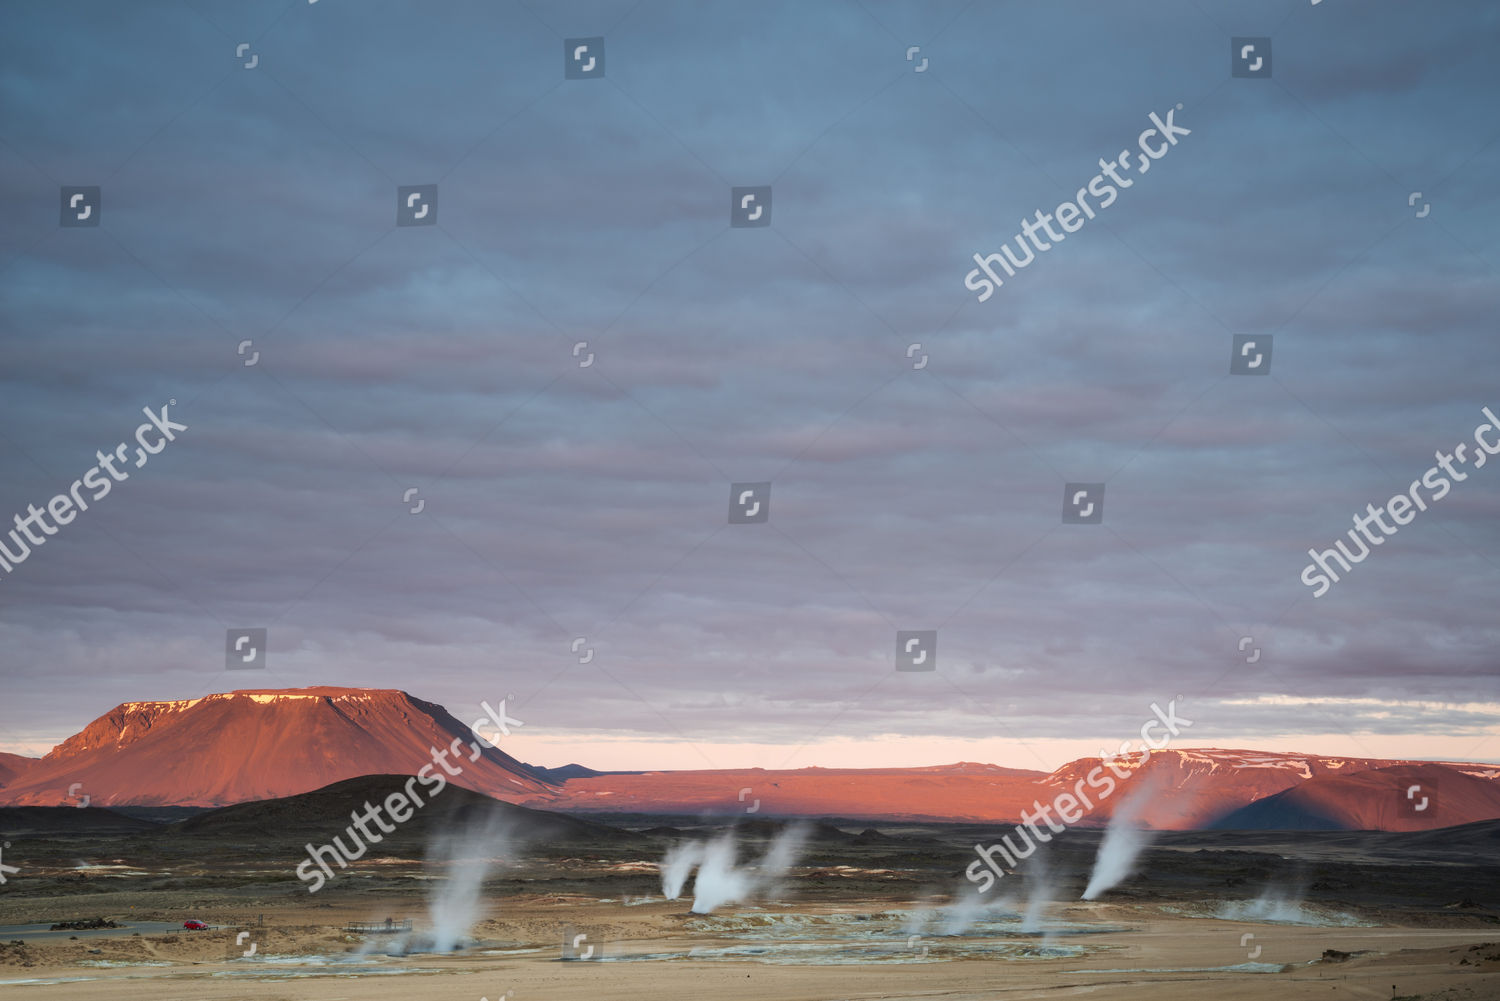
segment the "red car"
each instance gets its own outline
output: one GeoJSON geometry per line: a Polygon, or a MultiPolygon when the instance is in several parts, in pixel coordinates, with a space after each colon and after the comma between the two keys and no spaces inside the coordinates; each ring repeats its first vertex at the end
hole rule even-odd
{"type": "Polygon", "coordinates": [[[191,930],[205,930],[209,927],[203,922],[195,919],[185,921],[183,924],[184,929],[191,930]]]}

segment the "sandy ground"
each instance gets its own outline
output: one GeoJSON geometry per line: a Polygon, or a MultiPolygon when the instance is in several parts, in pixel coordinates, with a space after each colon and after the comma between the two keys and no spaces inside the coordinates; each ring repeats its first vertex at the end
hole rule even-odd
{"type": "Polygon", "coordinates": [[[624,902],[551,895],[509,898],[473,930],[478,943],[454,955],[389,956],[377,947],[387,939],[343,932],[344,922],[369,920],[372,912],[410,913],[411,900],[401,897],[326,908],[284,906],[238,914],[214,907],[223,926],[209,931],[135,935],[126,928],[107,936],[47,940],[0,947],[0,996],[51,999],[396,999],[499,1000],[700,998],[805,1001],[868,998],[940,998],[944,1001],[1003,998],[1214,999],[1264,998],[1500,999],[1500,934],[1489,928],[1313,927],[1230,921],[1168,913],[1173,904],[1058,904],[1052,910],[1053,936],[1023,935],[982,925],[959,937],[906,935],[908,919],[884,899],[874,912],[854,901],[729,907],[707,918],[687,915],[683,902],[624,902]],[[564,930],[597,947],[600,960],[562,961],[564,930]],[[1346,960],[1323,960],[1329,949],[1353,954],[1346,960]],[[254,946],[251,958],[228,959],[254,946]],[[1077,954],[1049,957],[1052,948],[1077,954]]]}

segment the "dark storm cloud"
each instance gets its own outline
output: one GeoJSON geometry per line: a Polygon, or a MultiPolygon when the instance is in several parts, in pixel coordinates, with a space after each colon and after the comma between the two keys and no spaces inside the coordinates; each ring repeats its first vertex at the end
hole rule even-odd
{"type": "Polygon", "coordinates": [[[31,5],[7,9],[0,43],[3,393],[0,511],[47,502],[168,398],[190,431],[0,581],[0,637],[8,654],[0,741],[58,740],[116,702],[263,685],[390,685],[460,708],[511,690],[536,730],[742,742],[873,736],[1100,738],[1132,732],[1150,703],[1183,692],[1199,711],[1194,737],[1331,732],[1473,735],[1493,726],[1497,467],[1478,471],[1316,601],[1297,579],[1310,546],[1328,547],[1358,510],[1401,491],[1500,403],[1494,263],[1495,18],[1466,6],[1228,5],[877,4],[352,5],[31,5]],[[1039,209],[1053,210],[1175,104],[1190,135],[1082,228],[978,304],[962,277],[1039,209]],[[223,629],[270,627],[270,672],[222,672],[223,629]],[[940,674],[892,673],[896,629],[940,629],[940,674]],[[1230,79],[1229,35],[1272,35],[1274,79],[1230,79]],[[606,79],[564,82],[562,37],[605,35],[606,79]],[[771,228],[728,229],[730,185],[774,185],[771,228]],[[1060,525],[1063,483],[1107,481],[1103,526],[1060,525]],[[58,185],[101,184],[103,226],[59,229],[58,185]],[[769,525],[726,525],[730,481],[773,482],[769,525]],[[1232,333],[1275,336],[1271,378],[1228,377],[1232,333]],[[438,226],[394,228],[397,185],[438,183],[438,226]],[[1309,712],[1268,699],[1372,699],[1309,712]],[[1249,666],[1236,643],[1247,634],[1266,652],[1249,666]],[[569,652],[576,636],[597,650],[589,665],[569,652]]]}

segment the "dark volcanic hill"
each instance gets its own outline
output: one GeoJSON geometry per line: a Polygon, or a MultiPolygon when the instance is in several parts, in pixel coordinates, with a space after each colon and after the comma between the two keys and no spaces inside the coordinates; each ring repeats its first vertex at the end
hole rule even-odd
{"type": "Polygon", "coordinates": [[[502,798],[543,795],[554,787],[548,779],[498,749],[482,747],[478,760],[470,761],[470,729],[442,707],[394,690],[310,688],[275,691],[241,691],[176,702],[126,703],[116,707],[27,768],[0,792],[0,801],[16,805],[71,805],[68,791],[74,787],[98,806],[117,804],[214,806],[294,795],[349,778],[372,774],[414,774],[432,761],[432,748],[449,748],[456,739],[462,751],[463,775],[454,782],[502,798]]]}
{"type": "MultiPolygon", "coordinates": [[[[238,804],[201,813],[165,828],[171,834],[194,839],[251,839],[261,847],[280,845],[298,847],[307,842],[324,843],[351,823],[351,813],[359,812],[404,788],[410,776],[390,774],[361,776],[291,797],[238,804]]],[[[425,803],[387,839],[393,843],[425,842],[436,836],[461,830],[475,821],[489,821],[519,840],[555,844],[609,844],[644,840],[632,832],[575,818],[517,806],[451,784],[431,797],[421,785],[416,787],[425,803]]]]}
{"type": "Polygon", "coordinates": [[[135,834],[159,829],[161,825],[145,820],[129,817],[104,809],[66,807],[0,807],[0,832],[6,837],[55,837],[135,834]]]}

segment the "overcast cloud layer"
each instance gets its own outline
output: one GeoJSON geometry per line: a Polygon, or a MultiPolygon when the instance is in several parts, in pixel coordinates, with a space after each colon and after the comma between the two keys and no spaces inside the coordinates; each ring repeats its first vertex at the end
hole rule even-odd
{"type": "Polygon", "coordinates": [[[1195,743],[1247,742],[1392,756],[1420,746],[1452,758],[1499,759],[1500,462],[1474,472],[1318,599],[1299,579],[1309,547],[1329,548],[1365,507],[1401,492],[1499,408],[1500,9],[1465,2],[1183,2],[403,3],[161,3],[9,4],[0,15],[0,521],[47,503],[166,402],[186,432],[0,580],[0,747],[39,754],[118,702],[317,684],[401,688],[462,713],[506,695],[542,763],[688,767],[817,762],[823,744],[930,765],[966,742],[1013,741],[1006,765],[1053,766],[1056,741],[1115,746],[1167,699],[1181,695],[1195,743]],[[963,277],[1040,209],[1053,210],[1175,107],[1186,136],[1108,208],[980,303],[963,277]],[[269,629],[266,670],[224,671],[227,628],[269,629]],[[939,630],[936,672],[895,671],[897,630],[939,630]],[[1064,483],[1106,483],[1103,524],[1062,524],[1064,483]],[[438,184],[437,225],[396,227],[396,186],[438,184]],[[771,226],[730,228],[731,186],[772,185],[771,226]],[[732,482],[772,482],[768,523],[727,524],[732,482]],[[564,38],[604,37],[604,77],[564,80],[564,38]],[[101,186],[100,226],[59,227],[62,185],[101,186]],[[1234,334],[1274,338],[1269,377],[1229,375],[1234,334]],[[1271,78],[1231,77],[1233,36],[1272,38],[1271,78]]]}

